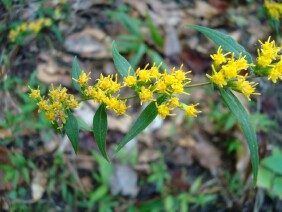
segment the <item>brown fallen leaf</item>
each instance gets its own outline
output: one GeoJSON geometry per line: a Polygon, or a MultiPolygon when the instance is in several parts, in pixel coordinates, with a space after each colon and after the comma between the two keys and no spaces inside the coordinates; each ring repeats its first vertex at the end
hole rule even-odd
{"type": "Polygon", "coordinates": [[[197,130],[195,129],[193,133],[193,137],[194,136],[196,141],[194,147],[192,148],[193,156],[198,160],[201,165],[211,171],[211,173],[216,173],[216,172],[220,167],[222,163],[221,158],[221,153],[219,149],[214,146],[211,142],[208,142],[206,137],[197,130]]]}
{"type": "Polygon", "coordinates": [[[204,18],[209,19],[211,19],[219,14],[219,12],[217,8],[204,1],[198,0],[199,1],[195,1],[195,8],[191,8],[187,9],[187,12],[195,16],[196,17],[204,18]]]}
{"type": "Polygon", "coordinates": [[[101,59],[102,58],[111,58],[110,48],[111,46],[111,39],[102,31],[98,29],[87,28],[80,32],[79,32],[72,34],[65,39],[64,46],[65,47],[67,51],[78,54],[82,57],[89,58],[101,59]]]}
{"type": "Polygon", "coordinates": [[[48,176],[46,172],[41,170],[35,170],[33,174],[33,177],[31,185],[32,197],[33,200],[36,201],[40,200],[42,197],[46,189],[47,183],[47,176],[48,176]]]}
{"type": "Polygon", "coordinates": [[[138,163],[146,163],[151,162],[156,160],[160,157],[160,153],[157,151],[150,149],[144,149],[140,154],[138,159],[138,163]]]}

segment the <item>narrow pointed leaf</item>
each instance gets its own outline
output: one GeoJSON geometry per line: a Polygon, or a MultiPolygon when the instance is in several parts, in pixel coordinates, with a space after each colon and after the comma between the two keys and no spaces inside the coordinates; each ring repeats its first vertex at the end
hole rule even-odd
{"type": "Polygon", "coordinates": [[[104,104],[102,104],[98,109],[95,114],[93,120],[93,133],[98,147],[103,157],[108,161],[109,161],[106,151],[106,146],[107,128],[107,115],[104,104]]]}
{"type": "MultiPolygon", "coordinates": [[[[127,134],[123,139],[117,148],[116,152],[117,152],[123,148],[126,144],[141,132],[155,119],[158,114],[157,108],[155,102],[151,102],[142,112],[135,122],[132,127],[127,134]]],[[[160,104],[166,99],[166,96],[162,96],[157,99],[157,103],[160,104]]]]}
{"type": "Polygon", "coordinates": [[[81,71],[78,61],[76,55],[73,61],[71,73],[72,79],[72,83],[75,89],[79,91],[81,94],[82,92],[82,91],[79,85],[74,79],[78,80],[77,79],[79,78],[81,71]]]}
{"type": "Polygon", "coordinates": [[[136,67],[140,61],[142,57],[143,57],[147,50],[147,46],[143,43],[142,42],[139,46],[137,51],[132,58],[130,62],[130,64],[134,67],[136,67]]]}
{"type": "Polygon", "coordinates": [[[256,186],[258,170],[258,165],[259,161],[258,150],[257,138],[256,133],[251,123],[248,113],[247,113],[242,105],[235,95],[227,88],[220,88],[219,86],[219,90],[222,97],[225,103],[236,118],[239,123],[246,138],[250,152],[252,165],[253,169],[253,185],[256,186]]]}
{"type": "Polygon", "coordinates": [[[243,46],[242,46],[231,37],[225,34],[215,30],[209,28],[196,25],[187,25],[187,27],[191,28],[200,32],[209,38],[213,41],[219,46],[221,46],[224,51],[229,52],[234,52],[235,56],[235,58],[238,58],[240,53],[241,52],[243,56],[246,56],[246,60],[250,63],[252,63],[252,58],[250,54],[245,50],[243,46]]]}
{"type": "Polygon", "coordinates": [[[149,28],[151,35],[152,38],[155,44],[156,44],[160,47],[162,47],[164,42],[164,40],[162,36],[157,28],[154,24],[152,20],[152,19],[149,14],[146,17],[146,23],[149,28]]]}
{"type": "Polygon", "coordinates": [[[76,119],[71,112],[71,111],[68,110],[67,112],[67,116],[68,116],[66,119],[65,130],[68,137],[71,142],[72,145],[75,152],[76,153],[77,153],[78,147],[78,143],[79,133],[78,124],[76,119]]]}
{"type": "Polygon", "coordinates": [[[114,40],[112,43],[112,55],[114,62],[115,65],[118,71],[121,75],[123,77],[127,77],[128,75],[128,74],[132,76],[134,75],[134,71],[132,67],[126,59],[121,55],[119,53],[116,48],[116,45],[114,40]],[[130,67],[130,71],[128,71],[129,69],[130,67]]]}

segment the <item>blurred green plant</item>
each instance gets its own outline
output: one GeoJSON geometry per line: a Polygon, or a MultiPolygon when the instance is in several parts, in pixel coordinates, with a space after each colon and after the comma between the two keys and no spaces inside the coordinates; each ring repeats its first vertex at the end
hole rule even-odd
{"type": "Polygon", "coordinates": [[[258,187],[262,188],[267,190],[268,195],[273,198],[276,197],[280,197],[278,198],[282,199],[282,153],[280,149],[276,148],[274,148],[271,155],[263,159],[259,168],[258,175],[258,187]]]}
{"type": "MultiPolygon", "coordinates": [[[[16,77],[8,77],[4,82],[0,83],[0,92],[9,94],[11,99],[7,99],[4,101],[13,101],[15,104],[9,104],[9,106],[13,105],[14,108],[7,110],[3,121],[0,117],[0,127],[10,131],[14,136],[6,138],[2,140],[3,144],[7,144],[11,142],[18,137],[17,135],[27,130],[30,131],[46,129],[50,128],[50,123],[45,119],[44,114],[36,114],[37,107],[36,102],[30,99],[27,93],[20,91],[20,88],[26,85],[26,82],[20,78],[16,77]]],[[[40,85],[42,92],[43,92],[47,89],[40,81],[36,79],[36,72],[31,74],[31,75],[28,83],[32,86],[36,85],[40,85]]],[[[20,143],[20,138],[16,139],[18,145],[23,145],[20,143]]]]}
{"type": "Polygon", "coordinates": [[[122,7],[118,7],[116,11],[107,11],[107,15],[111,18],[118,21],[128,30],[129,34],[125,35],[119,35],[116,42],[119,47],[119,52],[130,55],[130,59],[129,61],[133,68],[136,68],[143,57],[147,55],[149,60],[152,64],[154,63],[158,64],[162,63],[162,68],[167,68],[161,55],[156,50],[156,48],[162,48],[164,43],[163,37],[160,33],[153,22],[149,14],[146,15],[145,20],[142,20],[139,18],[128,17],[128,7],[124,6],[122,7]],[[145,27],[149,30],[150,36],[153,46],[149,42],[146,33],[141,29],[145,27]]]}

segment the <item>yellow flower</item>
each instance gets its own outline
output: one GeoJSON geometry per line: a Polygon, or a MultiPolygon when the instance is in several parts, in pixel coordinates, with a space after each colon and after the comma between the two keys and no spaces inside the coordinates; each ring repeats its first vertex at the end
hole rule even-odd
{"type": "Polygon", "coordinates": [[[229,61],[227,65],[223,65],[222,68],[223,72],[221,71],[219,71],[217,76],[215,76],[216,74],[213,75],[213,78],[216,82],[218,79],[215,79],[218,77],[221,82],[222,79],[219,78],[223,77],[221,75],[221,73],[224,73],[224,78],[229,79],[234,78],[236,77],[238,73],[237,72],[237,65],[235,61],[229,61]]]}
{"type": "Polygon", "coordinates": [[[95,98],[95,95],[97,91],[96,90],[94,86],[89,86],[88,87],[87,86],[85,90],[85,94],[87,97],[94,98],[95,98]]]}
{"type": "Polygon", "coordinates": [[[75,108],[79,106],[78,102],[74,97],[73,95],[69,95],[69,97],[67,101],[67,107],[73,109],[71,108],[75,108]]]}
{"type": "Polygon", "coordinates": [[[40,112],[44,110],[47,111],[51,109],[51,106],[49,104],[49,100],[45,100],[44,98],[41,98],[39,102],[37,104],[38,108],[39,106],[39,111],[37,112],[40,112]]]}
{"type": "Polygon", "coordinates": [[[110,92],[114,93],[119,91],[121,87],[121,85],[117,82],[118,80],[118,76],[116,73],[115,80],[114,82],[113,77],[112,75],[111,80],[111,85],[109,91],[110,89],[110,92]]]}
{"type": "Polygon", "coordinates": [[[261,48],[262,49],[258,50],[258,56],[257,61],[260,66],[265,67],[271,64],[273,60],[275,60],[277,56],[279,51],[280,51],[280,48],[275,46],[275,41],[271,41],[270,43],[270,36],[267,41],[264,44],[263,42],[259,40],[260,45],[261,43],[261,48]]]}
{"type": "Polygon", "coordinates": [[[138,78],[138,81],[142,82],[146,82],[150,81],[150,76],[151,78],[149,70],[146,69],[148,65],[149,64],[147,64],[144,69],[141,70],[140,68],[137,69],[136,74],[138,78]]]}
{"type": "Polygon", "coordinates": [[[191,79],[186,77],[186,74],[190,73],[193,71],[189,71],[185,73],[182,69],[183,65],[183,63],[178,70],[174,72],[174,73],[176,80],[181,81],[179,82],[184,82],[182,81],[186,80],[190,81],[191,79]]]}
{"type": "Polygon", "coordinates": [[[53,83],[51,86],[52,86],[52,90],[49,90],[49,95],[53,101],[54,100],[59,99],[59,94],[60,96],[59,91],[59,87],[58,89],[54,89],[53,83]]]}
{"type": "Polygon", "coordinates": [[[264,5],[268,11],[271,17],[272,17],[277,20],[279,20],[280,17],[282,13],[282,3],[271,2],[269,1],[265,1],[264,5]]]}
{"type": "Polygon", "coordinates": [[[90,73],[91,75],[90,71],[87,75],[84,71],[85,70],[82,70],[78,79],[74,79],[73,77],[73,80],[77,81],[77,82],[81,88],[82,87],[85,86],[91,78],[90,77],[90,73]]]}
{"type": "Polygon", "coordinates": [[[177,80],[174,75],[169,74],[165,73],[167,72],[165,71],[162,77],[163,80],[167,86],[169,86],[176,82],[177,80]]]}
{"type": "Polygon", "coordinates": [[[61,108],[63,107],[61,102],[56,101],[52,104],[52,109],[55,111],[63,109],[61,108]]]}
{"type": "Polygon", "coordinates": [[[62,89],[61,90],[61,85],[58,89],[59,93],[59,97],[58,97],[61,102],[62,102],[66,101],[68,97],[67,90],[65,87],[62,89]]]}
{"type": "Polygon", "coordinates": [[[172,115],[176,115],[174,114],[170,114],[170,111],[174,109],[173,108],[169,108],[168,105],[169,104],[164,104],[158,105],[156,102],[156,106],[158,111],[159,116],[164,119],[165,118],[167,117],[165,116],[172,115]]]}
{"type": "Polygon", "coordinates": [[[39,86],[37,89],[33,89],[29,86],[28,86],[31,91],[31,94],[30,92],[29,97],[34,98],[32,99],[36,99],[40,98],[40,91],[39,86]]]}
{"type": "Polygon", "coordinates": [[[180,106],[179,99],[177,97],[173,97],[169,100],[169,104],[174,107],[179,107],[180,106]]]}
{"type": "Polygon", "coordinates": [[[282,74],[282,56],[280,56],[280,58],[279,62],[273,65],[270,66],[272,67],[270,72],[268,76],[268,80],[270,80],[271,79],[273,83],[276,83],[278,78],[280,78],[281,80],[282,74]]]}
{"type": "Polygon", "coordinates": [[[52,122],[55,120],[55,112],[53,110],[50,110],[46,111],[45,115],[46,119],[52,122]]]}
{"type": "Polygon", "coordinates": [[[179,82],[174,83],[171,87],[173,89],[172,92],[172,93],[177,94],[185,94],[190,95],[188,93],[184,92],[184,87],[183,83],[179,82]]]}
{"type": "Polygon", "coordinates": [[[222,49],[220,45],[219,47],[216,54],[211,55],[212,60],[213,59],[215,66],[218,66],[222,64],[223,63],[227,62],[227,59],[225,57],[229,54],[231,53],[229,53],[223,54],[222,51],[222,49]]]}
{"type": "Polygon", "coordinates": [[[211,76],[207,74],[207,77],[211,79],[213,83],[221,87],[225,86],[227,83],[225,79],[225,78],[224,74],[222,70],[218,72],[216,72],[214,67],[212,64],[212,67],[214,74],[211,76]]]}
{"type": "Polygon", "coordinates": [[[161,75],[160,71],[159,73],[159,68],[161,67],[162,63],[160,63],[159,66],[155,66],[155,64],[153,64],[153,65],[149,71],[149,74],[152,79],[158,79],[161,75]]]}
{"type": "Polygon", "coordinates": [[[201,113],[202,112],[197,110],[194,108],[200,104],[198,102],[197,104],[193,104],[186,106],[185,111],[185,115],[191,117],[197,117],[197,113],[201,113]]]}
{"type": "Polygon", "coordinates": [[[241,93],[245,95],[249,101],[251,100],[250,97],[250,95],[260,95],[260,93],[255,93],[255,88],[258,84],[259,83],[251,82],[247,81],[246,78],[247,74],[246,76],[238,76],[237,87],[241,92],[241,93]]]}
{"type": "Polygon", "coordinates": [[[136,86],[137,81],[136,76],[127,76],[129,77],[124,77],[123,81],[124,79],[124,86],[133,87],[135,84],[136,86]]]}
{"type": "Polygon", "coordinates": [[[155,85],[155,91],[158,91],[160,93],[164,93],[169,94],[167,91],[167,84],[162,80],[160,80],[156,82],[155,85]]]}
{"type": "Polygon", "coordinates": [[[153,92],[149,89],[148,89],[143,86],[142,86],[140,91],[139,93],[139,97],[141,101],[141,106],[142,104],[142,103],[153,99],[153,92]]]}
{"type": "Polygon", "coordinates": [[[119,103],[117,107],[116,109],[115,107],[115,113],[116,111],[117,115],[127,115],[125,114],[128,107],[129,108],[131,107],[129,106],[127,106],[125,102],[123,101],[119,101],[119,103]]]}

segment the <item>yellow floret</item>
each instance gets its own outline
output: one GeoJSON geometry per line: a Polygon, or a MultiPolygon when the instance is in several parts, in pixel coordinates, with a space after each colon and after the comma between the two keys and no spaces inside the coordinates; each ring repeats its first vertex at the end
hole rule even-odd
{"type": "Polygon", "coordinates": [[[139,93],[139,97],[141,101],[141,105],[143,102],[149,101],[153,99],[153,92],[149,89],[148,89],[143,86],[142,86],[140,91],[139,93]]]}
{"type": "Polygon", "coordinates": [[[40,98],[40,89],[39,88],[35,89],[32,89],[28,86],[31,91],[31,94],[30,92],[29,97],[34,98],[32,99],[36,99],[40,98]]]}
{"type": "Polygon", "coordinates": [[[133,87],[135,84],[136,86],[137,81],[136,76],[127,76],[129,77],[124,77],[123,81],[124,79],[124,86],[133,87]]]}
{"type": "Polygon", "coordinates": [[[172,115],[176,115],[174,114],[170,114],[170,111],[174,109],[173,108],[169,108],[167,104],[165,104],[157,105],[157,102],[156,105],[158,112],[159,116],[164,119],[165,118],[167,117],[165,116],[172,115]]]}
{"type": "Polygon", "coordinates": [[[247,74],[246,76],[238,76],[237,86],[240,91],[246,96],[249,101],[251,100],[250,97],[250,95],[260,95],[260,93],[255,93],[255,88],[258,84],[259,83],[251,82],[247,81],[246,78],[247,74]]]}
{"type": "Polygon", "coordinates": [[[219,47],[216,54],[211,55],[212,60],[213,59],[215,67],[216,66],[218,66],[228,61],[227,60],[225,57],[229,54],[231,53],[229,53],[223,54],[222,51],[222,49],[220,45],[219,47]]]}
{"type": "Polygon", "coordinates": [[[55,120],[55,111],[51,110],[47,111],[46,111],[45,115],[46,119],[47,119],[52,122],[53,121],[55,120]]]}
{"type": "Polygon", "coordinates": [[[78,83],[80,87],[86,86],[86,85],[91,78],[90,77],[90,73],[91,75],[90,71],[87,75],[84,71],[85,70],[82,70],[78,79],[74,79],[74,78],[72,79],[78,82],[76,83],[78,83]]]}
{"type": "Polygon", "coordinates": [[[197,104],[193,104],[186,106],[185,111],[186,116],[193,117],[197,117],[197,113],[201,113],[202,112],[197,110],[194,108],[200,104],[198,102],[197,104]]]}
{"type": "Polygon", "coordinates": [[[225,78],[224,74],[222,70],[218,72],[216,72],[214,67],[212,64],[212,68],[214,73],[212,76],[208,75],[206,76],[211,79],[213,83],[221,87],[225,86],[227,83],[225,79],[225,78]]]}

